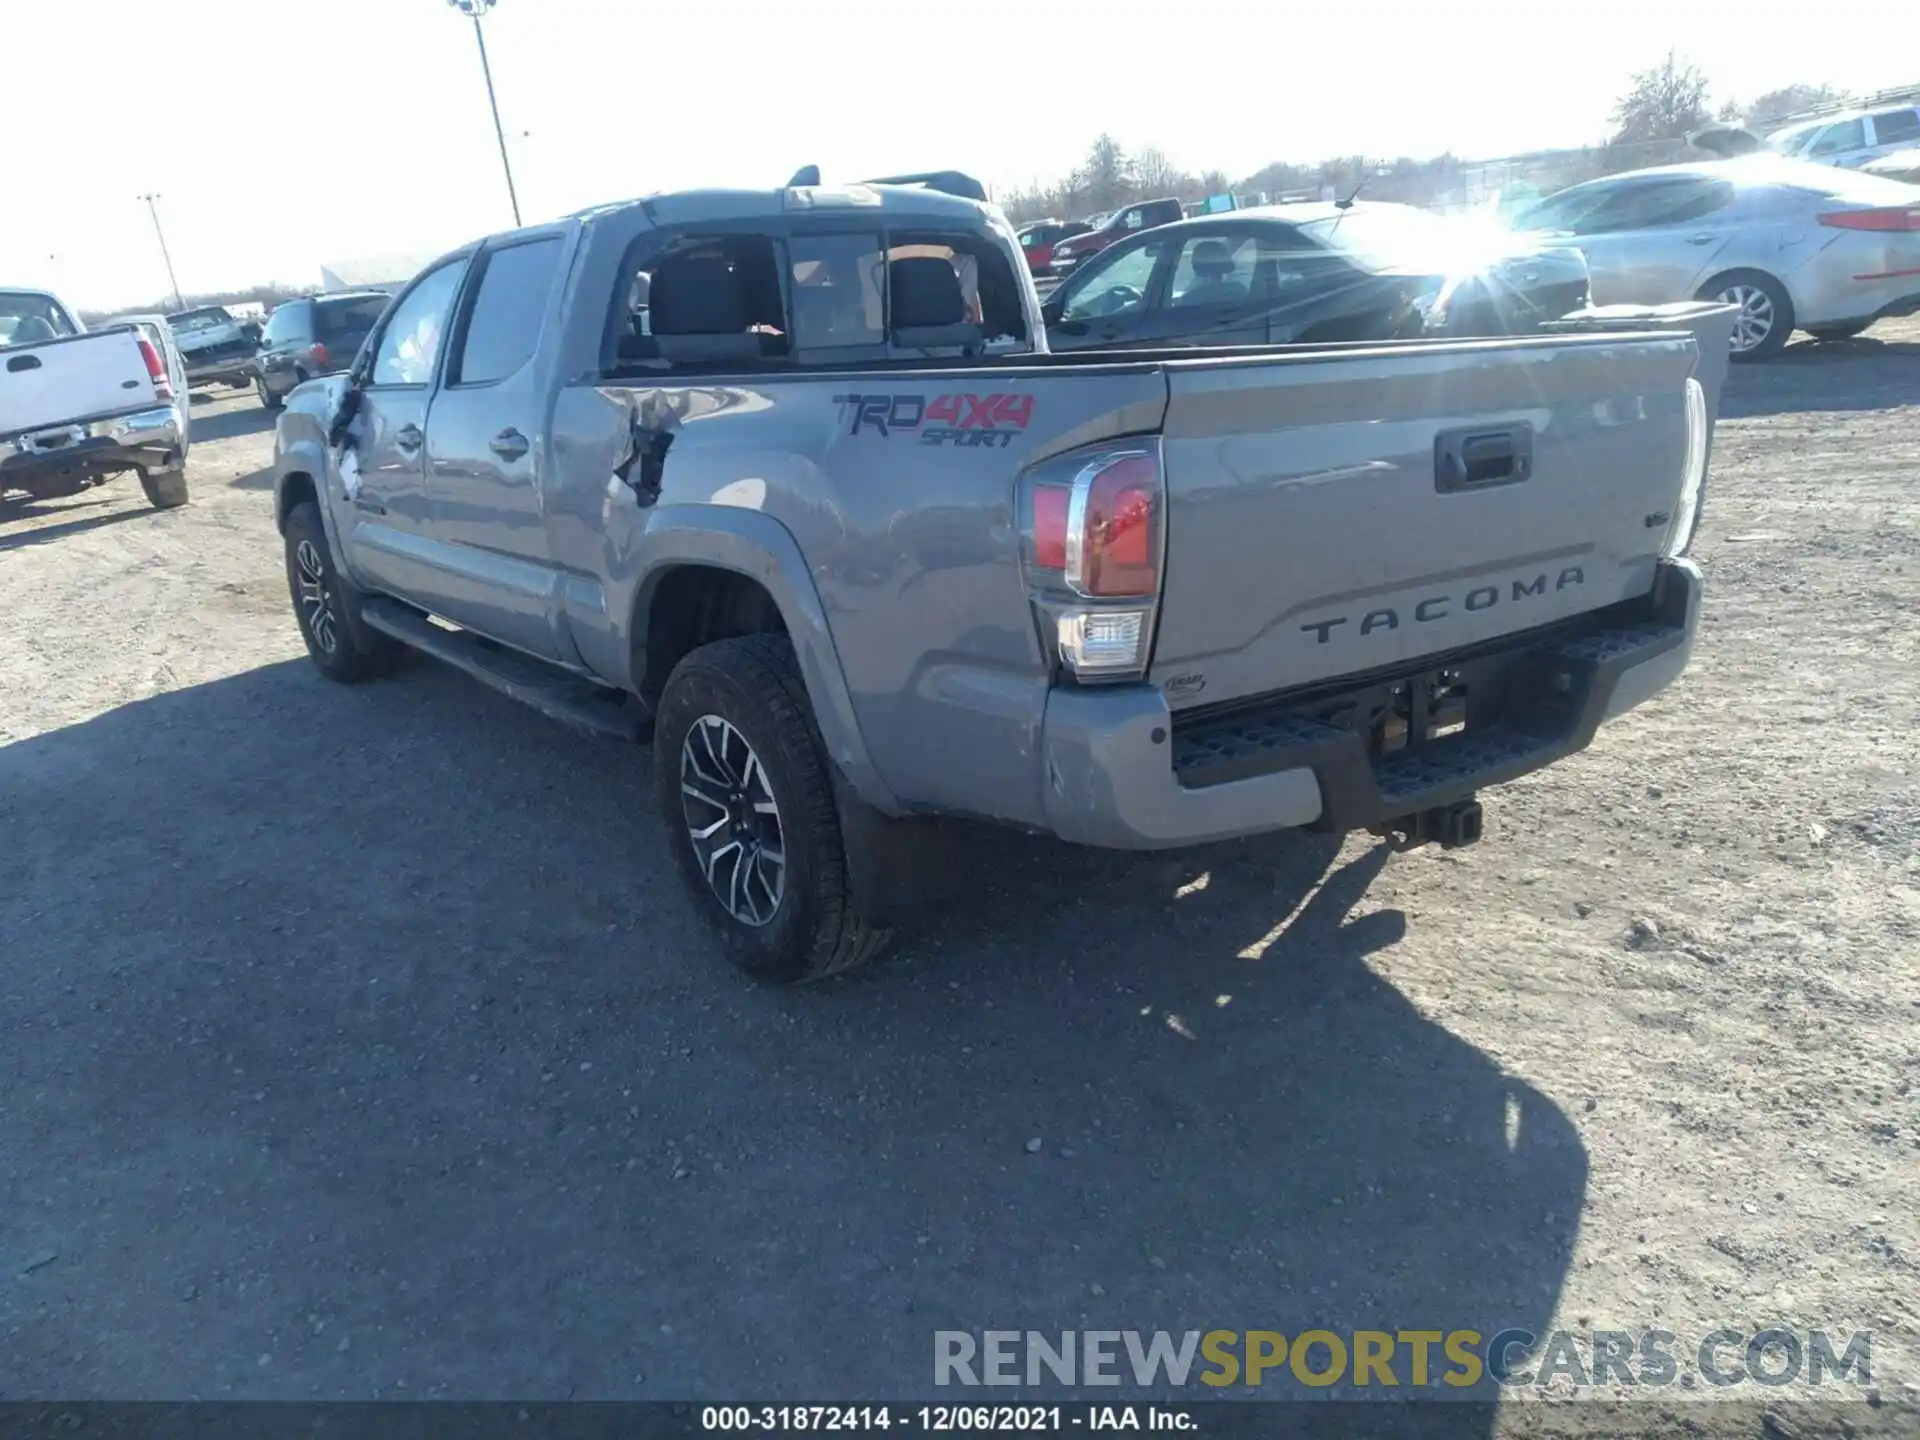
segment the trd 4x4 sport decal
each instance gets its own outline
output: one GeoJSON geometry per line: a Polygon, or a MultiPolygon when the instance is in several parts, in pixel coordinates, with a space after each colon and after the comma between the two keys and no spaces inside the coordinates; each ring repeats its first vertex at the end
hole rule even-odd
{"type": "Polygon", "coordinates": [[[1006,447],[1031,422],[1034,400],[1031,394],[981,394],[947,393],[930,397],[916,394],[845,394],[832,397],[848,435],[872,433],[891,440],[897,432],[916,435],[922,445],[950,445],[957,448],[1006,447]]]}

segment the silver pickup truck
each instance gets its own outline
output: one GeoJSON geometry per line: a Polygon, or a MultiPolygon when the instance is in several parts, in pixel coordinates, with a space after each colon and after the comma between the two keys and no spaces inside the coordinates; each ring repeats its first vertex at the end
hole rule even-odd
{"type": "Polygon", "coordinates": [[[1685,557],[1697,523],[1733,311],[1704,305],[1573,318],[1530,338],[1051,355],[1012,227],[950,174],[863,185],[660,195],[501,235],[438,260],[396,298],[348,373],[299,386],[278,425],[276,501],[295,613],[314,663],[331,679],[353,681],[418,648],[575,725],[652,743],[658,802],[694,899],[747,970],[782,979],[812,978],[865,960],[943,872],[939,836],[957,816],[1118,848],[1179,847],[1286,827],[1373,830],[1402,844],[1472,842],[1481,828],[1477,792],[1581,750],[1602,724],[1670,684],[1685,666],[1702,603],[1700,573],[1685,557]]]}

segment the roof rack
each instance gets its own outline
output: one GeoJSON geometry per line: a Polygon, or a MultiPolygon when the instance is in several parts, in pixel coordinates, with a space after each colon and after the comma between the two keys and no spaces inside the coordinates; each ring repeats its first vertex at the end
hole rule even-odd
{"type": "Polygon", "coordinates": [[[1865,111],[1904,104],[1920,104],[1920,85],[1885,90],[1866,95],[1824,103],[1776,117],[1767,118],[1766,128],[1772,130],[1801,122],[1838,114],[1865,111]]]}
{"type": "MultiPolygon", "coordinates": [[[[923,188],[982,203],[988,202],[989,196],[985,186],[977,179],[958,171],[948,170],[868,179],[857,183],[872,185],[885,185],[923,188]]],[[[797,170],[788,182],[789,187],[813,187],[822,184],[820,168],[816,165],[808,165],[797,170]]]]}

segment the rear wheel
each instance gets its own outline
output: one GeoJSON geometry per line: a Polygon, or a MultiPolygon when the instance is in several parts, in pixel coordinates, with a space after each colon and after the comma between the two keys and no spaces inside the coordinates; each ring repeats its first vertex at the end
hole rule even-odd
{"type": "Polygon", "coordinates": [[[697,906],[736,965],[758,977],[781,981],[809,980],[854,967],[880,953],[890,933],[864,921],[853,905],[831,772],[790,642],[784,636],[756,635],[719,641],[692,651],[671,673],[658,706],[654,744],[656,796],[677,864],[697,906]]]}
{"type": "Polygon", "coordinates": [[[387,670],[402,651],[398,642],[366,625],[362,617],[360,592],[336,566],[319,512],[313,503],[305,502],[293,507],[285,527],[285,551],[290,590],[296,619],[313,663],[326,677],[340,683],[352,683],[387,670]]]}
{"type": "Polygon", "coordinates": [[[1776,279],[1759,271],[1733,271],[1707,283],[1696,298],[1732,304],[1739,308],[1731,341],[1731,359],[1742,364],[1774,357],[1785,347],[1795,327],[1792,301],[1776,279]]]}
{"type": "Polygon", "coordinates": [[[188,500],[188,490],[186,477],[183,469],[169,472],[140,471],[140,483],[148,501],[155,509],[172,509],[185,505],[188,500]]]}
{"type": "Polygon", "coordinates": [[[1872,321],[1860,321],[1841,324],[1814,326],[1807,326],[1807,332],[1817,340],[1825,342],[1842,341],[1856,337],[1870,327],[1872,321]]]}

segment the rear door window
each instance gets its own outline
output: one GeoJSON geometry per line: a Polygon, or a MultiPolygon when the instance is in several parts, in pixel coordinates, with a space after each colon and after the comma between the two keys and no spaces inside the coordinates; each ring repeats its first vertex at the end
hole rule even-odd
{"type": "Polygon", "coordinates": [[[459,354],[450,373],[450,384],[483,384],[503,378],[519,370],[533,354],[560,257],[562,238],[554,236],[496,250],[487,257],[459,354]]]}
{"type": "Polygon", "coordinates": [[[1909,108],[1880,113],[1872,117],[1875,145],[1903,144],[1920,141],[1920,110],[1909,108]]]}

